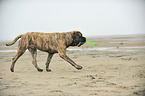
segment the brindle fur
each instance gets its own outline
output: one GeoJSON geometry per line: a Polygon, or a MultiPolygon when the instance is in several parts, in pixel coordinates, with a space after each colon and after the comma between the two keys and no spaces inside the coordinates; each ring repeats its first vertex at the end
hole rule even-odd
{"type": "Polygon", "coordinates": [[[12,45],[20,38],[17,52],[16,56],[12,59],[12,64],[10,68],[11,72],[14,72],[14,68],[15,64],[19,57],[23,55],[24,52],[28,49],[30,52],[32,56],[33,60],[32,62],[37,70],[41,72],[44,70],[40,68],[39,68],[37,64],[36,58],[37,54],[37,49],[48,53],[48,55],[46,63],[46,71],[50,72],[49,65],[52,58],[55,53],[59,53],[60,57],[68,62],[77,69],[79,70],[82,69],[82,66],[78,65],[73,61],[66,55],[66,48],[68,48],[70,46],[76,46],[80,43],[78,42],[82,42],[81,46],[86,40],[86,38],[82,36],[81,32],[77,31],[71,31],[73,32],[57,33],[46,33],[34,32],[30,32],[17,36],[12,43],[6,44],[8,46],[12,45]]]}

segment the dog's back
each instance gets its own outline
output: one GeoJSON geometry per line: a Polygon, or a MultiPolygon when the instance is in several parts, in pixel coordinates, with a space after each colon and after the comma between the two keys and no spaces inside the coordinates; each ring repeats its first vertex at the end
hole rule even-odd
{"type": "Polygon", "coordinates": [[[64,33],[47,33],[33,32],[29,32],[27,33],[22,35],[21,40],[20,39],[19,44],[25,42],[26,42],[26,43],[28,47],[29,48],[33,48],[38,49],[42,51],[47,51],[47,52],[51,50],[51,51],[55,51],[58,49],[56,49],[58,45],[59,44],[60,44],[59,40],[63,40],[64,38],[63,39],[64,33]]]}

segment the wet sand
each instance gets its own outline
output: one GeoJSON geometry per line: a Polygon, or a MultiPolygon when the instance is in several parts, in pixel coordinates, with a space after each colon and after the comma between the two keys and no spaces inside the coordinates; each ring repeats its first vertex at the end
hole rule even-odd
{"type": "Polygon", "coordinates": [[[87,37],[87,41],[93,42],[97,42],[99,44],[96,46],[86,44],[80,48],[74,47],[69,48],[66,54],[78,64],[83,66],[83,70],[77,70],[68,63],[60,58],[58,54],[55,54],[50,65],[52,72],[45,72],[45,64],[47,56],[47,53],[42,52],[38,50],[37,60],[39,68],[43,68],[43,72],[37,72],[32,63],[32,57],[28,51],[16,62],[15,71],[14,73],[10,72],[11,59],[15,56],[16,52],[15,51],[17,48],[17,44],[10,47],[6,47],[4,42],[0,43],[0,84],[0,96],[141,96],[145,95],[145,35],[128,35],[124,36],[109,36],[87,37]]]}

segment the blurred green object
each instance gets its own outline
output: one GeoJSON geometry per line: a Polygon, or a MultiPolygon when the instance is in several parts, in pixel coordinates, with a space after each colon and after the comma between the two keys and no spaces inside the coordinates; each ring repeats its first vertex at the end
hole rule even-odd
{"type": "Polygon", "coordinates": [[[97,43],[86,42],[84,43],[95,45],[97,45],[97,43]]]}

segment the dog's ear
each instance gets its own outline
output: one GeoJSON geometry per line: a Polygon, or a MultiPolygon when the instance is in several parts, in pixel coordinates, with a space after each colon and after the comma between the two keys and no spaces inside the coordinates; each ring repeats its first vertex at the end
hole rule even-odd
{"type": "Polygon", "coordinates": [[[79,42],[80,35],[81,36],[83,35],[78,31],[73,31],[72,34],[72,38],[73,40],[70,46],[77,46],[77,45],[79,42]]]}
{"type": "Polygon", "coordinates": [[[76,33],[78,32],[73,32],[72,37],[74,39],[76,39],[80,36],[76,33]]]}
{"type": "Polygon", "coordinates": [[[86,42],[86,38],[82,36],[82,33],[78,31],[75,31],[73,34],[73,42],[74,46],[78,46],[79,47],[85,43],[86,42]]]}
{"type": "Polygon", "coordinates": [[[80,47],[82,45],[86,42],[86,38],[84,37],[82,37],[82,33],[78,31],[73,31],[72,36],[73,41],[72,42],[70,46],[76,46],[80,47]]]}
{"type": "Polygon", "coordinates": [[[73,31],[73,36],[80,37],[81,36],[82,38],[82,33],[79,31],[73,31]]]}
{"type": "Polygon", "coordinates": [[[75,39],[80,39],[78,38],[82,37],[82,33],[79,31],[73,31],[72,38],[75,39]]]}

